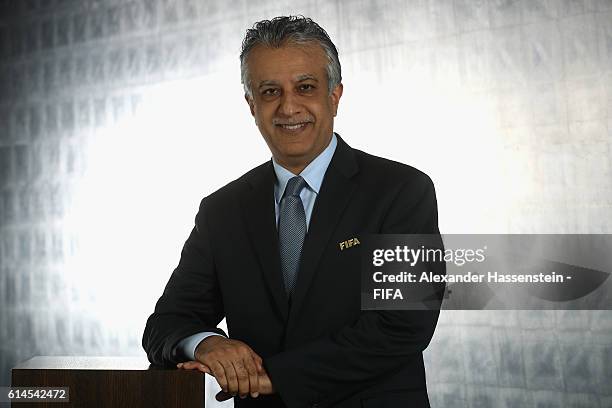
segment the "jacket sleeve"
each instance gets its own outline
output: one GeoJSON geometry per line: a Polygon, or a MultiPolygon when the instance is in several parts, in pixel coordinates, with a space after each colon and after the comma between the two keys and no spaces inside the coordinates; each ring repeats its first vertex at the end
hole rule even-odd
{"type": "Polygon", "coordinates": [[[172,366],[181,361],[185,361],[185,357],[176,351],[178,343],[183,339],[200,332],[212,332],[225,335],[223,331],[216,327],[225,315],[215,270],[205,218],[205,198],[201,204],[195,220],[195,225],[182,250],[179,264],[173,272],[164,290],[155,307],[154,313],[148,318],[142,340],[142,344],[150,362],[155,365],[172,366]]]}
{"type": "MultiPolygon", "coordinates": [[[[358,319],[330,335],[296,349],[289,350],[265,359],[264,364],[278,393],[289,408],[301,408],[317,404],[322,407],[344,399],[358,391],[367,388],[381,378],[394,372],[414,358],[415,353],[421,353],[430,342],[439,316],[439,310],[414,311],[410,310],[387,310],[383,311],[362,311],[358,319]]],[[[430,234],[439,234],[437,223],[437,208],[433,184],[429,177],[424,176],[404,185],[395,198],[384,220],[381,233],[405,234],[409,233],[430,234]]]]}

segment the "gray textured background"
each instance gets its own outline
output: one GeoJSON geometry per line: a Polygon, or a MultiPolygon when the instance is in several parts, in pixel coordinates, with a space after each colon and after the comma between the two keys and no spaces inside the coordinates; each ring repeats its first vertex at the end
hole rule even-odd
{"type": "MultiPolygon", "coordinates": [[[[175,264],[194,217],[199,198],[270,157],[242,100],[237,56],[244,30],[258,19],[289,13],[309,15],[326,28],[339,48],[346,88],[335,128],[355,147],[417,166],[432,175],[438,191],[441,230],[448,233],[612,233],[612,0],[303,1],[93,0],[0,0],[0,386],[10,382],[10,366],[34,355],[142,355],[139,342],[144,323],[175,264]]],[[[612,407],[612,317],[609,311],[443,312],[435,337],[425,354],[432,407],[612,407]]]]}

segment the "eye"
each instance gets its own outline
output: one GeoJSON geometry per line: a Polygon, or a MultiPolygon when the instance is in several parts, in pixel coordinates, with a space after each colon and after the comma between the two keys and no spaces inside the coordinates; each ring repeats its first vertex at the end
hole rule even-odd
{"type": "Polygon", "coordinates": [[[262,90],[261,94],[264,96],[273,96],[278,94],[278,88],[265,88],[267,89],[262,90]]]}
{"type": "Polygon", "coordinates": [[[307,92],[311,91],[315,89],[315,86],[311,84],[300,84],[298,88],[301,92],[307,92]]]}

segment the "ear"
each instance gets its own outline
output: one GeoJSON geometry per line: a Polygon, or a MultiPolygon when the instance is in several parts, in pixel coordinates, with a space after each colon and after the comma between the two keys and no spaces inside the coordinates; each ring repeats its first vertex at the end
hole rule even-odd
{"type": "Polygon", "coordinates": [[[249,97],[248,94],[245,93],[244,97],[249,106],[252,116],[255,116],[254,107],[254,103],[253,98],[249,97]]]}
{"type": "Polygon", "coordinates": [[[332,105],[334,118],[337,114],[338,105],[343,92],[343,85],[344,84],[340,83],[333,89],[329,97],[332,105]]]}

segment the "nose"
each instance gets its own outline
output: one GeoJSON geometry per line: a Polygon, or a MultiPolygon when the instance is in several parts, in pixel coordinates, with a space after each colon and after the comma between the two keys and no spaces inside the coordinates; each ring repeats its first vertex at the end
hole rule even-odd
{"type": "Polygon", "coordinates": [[[283,92],[280,98],[278,109],[279,114],[286,117],[290,117],[295,115],[301,113],[301,108],[299,102],[296,97],[292,92],[283,92]]]}

